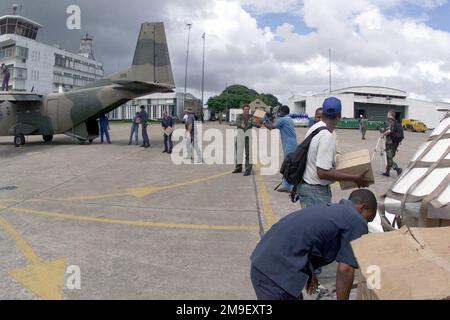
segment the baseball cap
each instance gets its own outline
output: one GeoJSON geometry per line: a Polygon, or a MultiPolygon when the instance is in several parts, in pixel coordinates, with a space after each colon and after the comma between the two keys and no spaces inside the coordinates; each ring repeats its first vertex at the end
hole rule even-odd
{"type": "Polygon", "coordinates": [[[342,105],[340,100],[334,97],[330,97],[325,100],[323,104],[323,114],[328,115],[326,116],[331,116],[333,117],[338,115],[341,114],[342,109],[342,105]]]}

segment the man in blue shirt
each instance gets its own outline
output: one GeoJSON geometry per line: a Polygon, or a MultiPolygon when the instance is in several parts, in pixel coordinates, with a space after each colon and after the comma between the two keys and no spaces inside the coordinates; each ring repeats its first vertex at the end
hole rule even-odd
{"type": "Polygon", "coordinates": [[[336,285],[337,299],[342,300],[348,300],[354,279],[354,270],[358,265],[353,253],[350,242],[368,233],[368,223],[375,218],[377,210],[377,200],[371,191],[362,189],[353,192],[348,200],[343,200],[338,204],[319,205],[295,212],[282,219],[267,232],[259,243],[251,256],[251,278],[254,289],[259,300],[292,300],[303,299],[302,291],[305,286],[309,294],[315,293],[318,283],[314,272],[317,268],[328,265],[334,261],[338,261],[336,285]]]}
{"type": "Polygon", "coordinates": [[[106,115],[102,115],[101,117],[100,115],[99,121],[101,137],[101,142],[103,145],[104,141],[104,136],[106,136],[107,143],[110,144],[111,144],[109,132],[109,121],[106,115]]]}
{"type": "MultiPolygon", "coordinates": [[[[287,155],[295,151],[297,147],[297,134],[295,131],[295,126],[294,121],[289,115],[291,111],[288,106],[282,106],[280,109],[280,115],[277,119],[273,125],[267,122],[264,124],[267,129],[271,130],[276,129],[280,130],[281,138],[281,143],[283,144],[283,148],[284,158],[286,159],[287,155]]],[[[280,192],[291,192],[293,186],[288,183],[283,179],[282,187],[277,190],[280,192]]]]}
{"type": "MultiPolygon", "coordinates": [[[[289,115],[290,114],[290,110],[288,106],[282,106],[280,109],[280,116],[278,117],[273,125],[269,123],[265,123],[265,127],[269,129],[269,130],[278,129],[280,130],[282,145],[283,146],[284,158],[289,154],[295,151],[297,147],[297,137],[293,120],[289,115]]],[[[282,187],[277,190],[280,192],[285,192],[290,193],[293,187],[283,179],[282,187]]]]}
{"type": "Polygon", "coordinates": [[[312,127],[313,126],[317,123],[321,121],[322,121],[323,112],[323,108],[321,107],[316,110],[314,119],[310,118],[309,124],[308,127],[312,127]]]}

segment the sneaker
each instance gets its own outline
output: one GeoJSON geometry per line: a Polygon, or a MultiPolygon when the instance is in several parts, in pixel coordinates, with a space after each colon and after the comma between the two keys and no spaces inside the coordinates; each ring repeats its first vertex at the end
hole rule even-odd
{"type": "Polygon", "coordinates": [[[249,176],[253,173],[250,171],[246,171],[244,174],[244,176],[249,176]]]}
{"type": "Polygon", "coordinates": [[[387,171],[386,172],[382,174],[382,175],[386,177],[390,177],[390,173],[391,172],[387,171]]]}
{"type": "Polygon", "coordinates": [[[165,150],[161,152],[164,154],[165,153],[169,153],[165,150]]]}
{"type": "Polygon", "coordinates": [[[231,173],[236,174],[242,173],[242,170],[235,169],[235,170],[231,173]]]}
{"type": "Polygon", "coordinates": [[[404,170],[400,168],[399,167],[396,171],[399,177],[400,175],[401,177],[401,175],[403,171],[404,170]]]}
{"type": "Polygon", "coordinates": [[[282,187],[276,190],[279,192],[282,193],[290,193],[291,191],[292,190],[282,187]]]}

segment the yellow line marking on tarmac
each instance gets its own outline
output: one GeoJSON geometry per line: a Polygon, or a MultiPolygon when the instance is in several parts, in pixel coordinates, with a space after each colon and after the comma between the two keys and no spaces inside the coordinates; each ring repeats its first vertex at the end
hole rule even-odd
{"type": "Polygon", "coordinates": [[[11,276],[20,283],[41,298],[48,300],[62,300],[62,290],[67,263],[67,259],[61,259],[45,262],[43,262],[30,245],[26,242],[9,222],[0,216],[0,226],[16,243],[16,244],[29,264],[27,267],[15,270],[7,271],[11,276]]]}
{"type": "Polygon", "coordinates": [[[151,228],[181,229],[202,230],[238,231],[258,231],[258,226],[225,226],[201,224],[187,224],[165,223],[146,221],[137,221],[117,219],[103,218],[76,215],[37,210],[22,208],[9,208],[0,206],[0,209],[8,209],[8,210],[20,213],[26,213],[35,215],[39,215],[68,220],[103,223],[121,225],[135,226],[151,228]]]}
{"type": "Polygon", "coordinates": [[[267,187],[263,178],[260,172],[260,166],[259,163],[256,167],[256,179],[262,204],[261,205],[263,212],[265,224],[265,231],[268,231],[278,220],[274,213],[271,203],[269,193],[267,187]]]}
{"type": "Polygon", "coordinates": [[[91,200],[95,200],[113,198],[125,196],[133,196],[139,198],[145,197],[150,195],[156,193],[163,191],[192,185],[216,179],[230,174],[230,172],[223,173],[208,177],[185,182],[177,183],[165,186],[156,187],[150,186],[151,187],[135,188],[131,188],[126,191],[128,192],[102,195],[88,196],[84,196],[64,198],[53,199],[49,198],[43,198],[40,200],[55,201],[72,201],[91,200]]]}

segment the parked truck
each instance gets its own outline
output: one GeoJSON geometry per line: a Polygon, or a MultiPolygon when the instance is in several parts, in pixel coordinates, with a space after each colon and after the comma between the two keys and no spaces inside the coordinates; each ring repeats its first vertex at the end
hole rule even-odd
{"type": "Polygon", "coordinates": [[[428,128],[427,127],[422,121],[411,119],[403,119],[402,122],[402,126],[405,131],[418,132],[424,133],[426,132],[428,128]]]}

